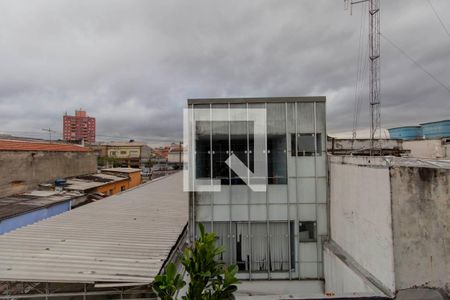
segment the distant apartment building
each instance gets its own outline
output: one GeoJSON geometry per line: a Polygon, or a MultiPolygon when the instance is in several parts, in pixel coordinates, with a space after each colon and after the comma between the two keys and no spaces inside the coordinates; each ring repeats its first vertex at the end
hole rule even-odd
{"type": "Polygon", "coordinates": [[[80,110],[75,110],[75,116],[65,115],[63,117],[63,139],[66,141],[83,141],[87,143],[94,143],[96,138],[96,123],[95,118],[87,116],[86,111],[80,110]]]}
{"type": "Polygon", "coordinates": [[[283,97],[279,98],[199,99],[188,99],[190,121],[188,150],[189,156],[189,177],[192,181],[190,203],[190,227],[192,239],[198,234],[198,223],[204,224],[206,229],[218,233],[218,243],[226,249],[219,259],[227,263],[238,264],[240,279],[279,279],[277,280],[323,279],[322,245],[328,236],[326,129],[325,110],[325,97],[283,97]],[[265,175],[261,176],[256,170],[262,168],[265,175]],[[252,188],[252,186],[265,186],[264,190],[252,188]],[[248,170],[240,173],[239,164],[248,170]],[[213,190],[207,189],[214,185],[213,190]]]}

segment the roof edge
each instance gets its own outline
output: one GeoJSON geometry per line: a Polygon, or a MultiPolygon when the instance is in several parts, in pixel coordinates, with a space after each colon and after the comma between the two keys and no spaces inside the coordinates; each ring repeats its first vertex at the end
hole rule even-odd
{"type": "Polygon", "coordinates": [[[195,98],[187,99],[187,102],[189,105],[194,104],[208,104],[212,103],[216,104],[216,103],[220,104],[227,103],[264,103],[268,102],[272,103],[289,102],[326,102],[326,96],[297,96],[299,97],[292,96],[287,97],[253,97],[245,98],[247,97],[229,98],[195,98]]]}

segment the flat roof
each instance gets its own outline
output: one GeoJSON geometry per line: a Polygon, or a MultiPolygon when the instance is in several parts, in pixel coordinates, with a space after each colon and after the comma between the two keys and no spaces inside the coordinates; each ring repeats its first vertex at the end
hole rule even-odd
{"type": "Polygon", "coordinates": [[[278,103],[283,102],[281,103],[288,102],[326,102],[326,96],[300,96],[298,97],[269,97],[247,98],[203,98],[189,99],[187,100],[188,104],[207,104],[214,103],[212,104],[237,103],[278,103]]]}
{"type": "Polygon", "coordinates": [[[33,191],[29,192],[0,198],[0,220],[8,219],[9,218],[27,213],[32,211],[51,206],[55,204],[67,201],[82,196],[80,193],[67,192],[45,191],[33,191]]]}
{"type": "Polygon", "coordinates": [[[450,123],[450,119],[445,119],[447,120],[433,121],[419,124],[422,125],[428,125],[438,123],[450,123]]]}
{"type": "Polygon", "coordinates": [[[142,170],[138,168],[106,168],[108,169],[102,169],[101,171],[111,172],[126,173],[130,173],[139,172],[142,170]]]}
{"type": "Polygon", "coordinates": [[[103,186],[111,183],[124,181],[129,179],[125,177],[121,177],[107,174],[94,174],[90,175],[86,175],[80,176],[73,178],[68,179],[66,182],[67,185],[63,189],[70,190],[80,190],[84,191],[95,188],[103,186]]]}
{"type": "Polygon", "coordinates": [[[30,141],[16,140],[8,140],[0,139],[0,150],[9,151],[37,151],[60,152],[90,152],[91,150],[82,146],[72,144],[68,144],[54,143],[30,141]]]}
{"type": "Polygon", "coordinates": [[[101,144],[101,146],[118,147],[141,147],[145,145],[144,143],[138,142],[111,142],[109,143],[101,144]]]}
{"type": "Polygon", "coordinates": [[[401,129],[411,129],[409,128],[418,129],[422,127],[418,125],[412,125],[410,126],[404,126],[396,127],[388,128],[388,130],[401,129]]]}
{"type": "Polygon", "coordinates": [[[0,236],[0,281],[31,282],[101,283],[151,283],[160,270],[176,244],[188,221],[188,196],[183,191],[182,182],[183,174],[179,172],[173,175],[144,184],[116,195],[111,196],[104,200],[91,203],[0,236]]]}
{"type": "Polygon", "coordinates": [[[381,156],[363,156],[341,155],[330,155],[330,162],[337,164],[348,164],[350,165],[383,167],[387,168],[392,167],[410,167],[427,168],[442,169],[446,169],[450,170],[450,160],[434,159],[425,159],[409,157],[381,156]]]}

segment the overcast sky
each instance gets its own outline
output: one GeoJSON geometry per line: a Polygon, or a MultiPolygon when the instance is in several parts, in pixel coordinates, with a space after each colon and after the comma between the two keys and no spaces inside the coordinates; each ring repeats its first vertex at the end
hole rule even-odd
{"type": "MultiPolygon", "coordinates": [[[[248,97],[326,95],[328,134],[348,133],[352,128],[362,6],[354,6],[352,15],[345,11],[342,0],[156,0],[131,1],[64,0],[42,1],[0,0],[0,132],[22,135],[39,135],[43,127],[62,132],[62,115],[81,107],[97,119],[97,134],[100,141],[112,136],[155,142],[178,140],[182,133],[182,110],[188,97],[248,97]]],[[[445,26],[440,23],[427,0],[381,0],[381,32],[396,44],[446,86],[450,86],[450,37],[444,29],[450,30],[450,2],[446,0],[430,0],[445,26]]],[[[383,127],[414,124],[431,120],[450,119],[450,92],[443,87],[382,38],[381,43],[382,117],[383,127]]],[[[360,128],[368,127],[368,91],[366,82],[361,92],[364,96],[360,119],[360,128]]],[[[367,16],[363,18],[363,46],[367,48],[367,16]]]]}

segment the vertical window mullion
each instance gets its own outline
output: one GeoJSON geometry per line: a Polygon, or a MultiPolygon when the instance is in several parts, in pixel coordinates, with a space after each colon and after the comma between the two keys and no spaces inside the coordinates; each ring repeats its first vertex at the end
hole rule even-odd
{"type": "MultiPolygon", "coordinates": [[[[212,137],[213,124],[212,115],[212,104],[209,104],[209,109],[210,135],[210,144],[209,148],[210,154],[210,181],[211,187],[213,184],[213,179],[214,181],[213,174],[213,156],[212,137]]],[[[214,231],[214,221],[213,223],[214,218],[214,214],[213,197],[213,193],[210,199],[211,215],[211,231],[214,231]]]]}

